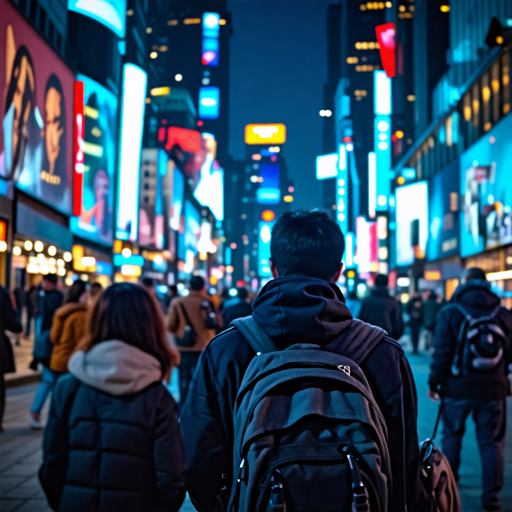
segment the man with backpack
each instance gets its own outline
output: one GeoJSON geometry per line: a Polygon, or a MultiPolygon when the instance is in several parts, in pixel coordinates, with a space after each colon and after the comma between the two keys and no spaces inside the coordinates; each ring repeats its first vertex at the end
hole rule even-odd
{"type": "Polygon", "coordinates": [[[274,278],[262,290],[254,303],[253,316],[233,321],[235,326],[222,333],[207,346],[199,361],[180,420],[187,457],[187,489],[196,508],[201,511],[226,510],[253,512],[261,510],[322,511],[378,510],[391,512],[431,510],[431,503],[420,482],[420,457],[416,427],[416,391],[409,365],[400,346],[381,329],[353,319],[336,284],[341,273],[344,239],[338,225],[324,213],[299,211],[285,214],[274,225],[271,242],[271,267],[274,278]]]}
{"type": "Polygon", "coordinates": [[[190,290],[188,295],[175,298],[171,304],[168,320],[168,331],[175,336],[175,341],[180,351],[181,359],[179,369],[180,403],[180,408],[182,407],[200,354],[217,332],[218,320],[218,315],[205,290],[205,279],[198,275],[193,275],[190,281],[190,290]]]}
{"type": "Polygon", "coordinates": [[[503,485],[504,463],[504,447],[506,427],[506,397],[511,393],[507,375],[510,358],[510,338],[512,331],[512,313],[500,305],[500,298],[492,292],[484,272],[478,268],[468,268],[464,273],[462,281],[448,304],[438,313],[435,334],[433,359],[429,381],[429,396],[434,400],[442,400],[443,439],[442,448],[457,479],[460,462],[460,454],[466,419],[472,412],[476,425],[477,439],[482,460],[483,478],[482,507],[488,511],[500,511],[499,494],[503,485]]]}

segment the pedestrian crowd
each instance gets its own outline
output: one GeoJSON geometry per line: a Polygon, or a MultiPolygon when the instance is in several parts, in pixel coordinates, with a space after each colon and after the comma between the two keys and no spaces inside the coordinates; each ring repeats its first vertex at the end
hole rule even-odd
{"type": "Polygon", "coordinates": [[[487,511],[501,511],[500,492],[503,486],[506,398],[510,393],[508,373],[512,358],[512,313],[503,307],[480,268],[467,269],[449,303],[432,290],[425,298],[415,291],[404,308],[388,291],[388,276],[378,274],[368,297],[361,301],[352,289],[345,298],[337,284],[343,271],[344,237],[337,223],[320,211],[285,213],[272,228],[270,269],[273,277],[252,302],[242,286],[219,307],[219,299],[208,294],[203,276],[192,276],[187,294],[179,295],[176,287],[160,302],[151,279],[139,284],[117,283],[105,289],[77,279],[63,295],[53,274],[45,276],[40,288],[13,296],[0,287],[0,427],[5,400],[4,374],[14,371],[12,346],[4,332],[22,333],[20,307],[27,306],[27,334],[35,317],[34,359],[43,372],[29,417],[31,428],[42,429],[41,411],[50,393],[51,401],[43,439],[43,462],[38,476],[51,508],[62,512],[117,511],[179,511],[187,492],[198,511],[390,511],[461,511],[458,490],[460,453],[467,417],[473,413],[482,463],[482,508],[487,511]],[[417,430],[417,398],[414,378],[404,350],[397,341],[403,333],[405,311],[414,354],[418,352],[422,329],[425,349],[432,352],[428,397],[439,402],[443,429],[440,450],[431,439],[420,446],[417,430]],[[168,384],[175,367],[179,373],[179,405],[168,392],[168,384]]]}

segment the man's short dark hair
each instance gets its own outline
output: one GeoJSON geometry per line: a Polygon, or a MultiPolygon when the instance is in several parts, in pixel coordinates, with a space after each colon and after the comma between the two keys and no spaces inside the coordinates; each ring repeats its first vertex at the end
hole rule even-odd
{"type": "Polygon", "coordinates": [[[154,287],[154,283],[152,279],[147,277],[144,277],[142,281],[143,286],[147,288],[152,288],[154,287]]]}
{"type": "Polygon", "coordinates": [[[271,259],[280,277],[297,274],[329,280],[333,277],[340,266],[345,246],[344,237],[338,224],[324,212],[303,210],[285,213],[277,221],[272,230],[271,247],[271,259]]]}
{"type": "Polygon", "coordinates": [[[53,284],[54,285],[56,285],[58,280],[57,275],[58,274],[51,273],[43,276],[43,280],[47,281],[53,284]]]}
{"type": "Polygon", "coordinates": [[[387,287],[389,282],[388,277],[387,275],[383,274],[378,274],[375,279],[375,286],[378,287],[383,287],[383,288],[387,287]]]}
{"type": "Polygon", "coordinates": [[[466,283],[467,282],[471,280],[487,280],[485,272],[481,269],[477,267],[473,267],[471,268],[465,269],[464,273],[463,274],[463,279],[466,283]]]}
{"type": "Polygon", "coordinates": [[[205,285],[205,282],[204,278],[198,275],[196,275],[191,278],[190,282],[190,286],[191,290],[196,291],[202,291],[205,285]]]}
{"type": "Polygon", "coordinates": [[[237,287],[237,296],[242,300],[246,300],[248,296],[248,292],[246,288],[244,287],[237,287]]]}

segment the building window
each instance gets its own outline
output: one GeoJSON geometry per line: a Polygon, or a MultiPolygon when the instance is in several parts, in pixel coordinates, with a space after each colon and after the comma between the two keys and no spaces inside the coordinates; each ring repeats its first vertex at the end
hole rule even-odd
{"type": "Polygon", "coordinates": [[[510,55],[506,54],[501,57],[502,74],[503,100],[502,104],[503,114],[504,116],[510,112],[510,77],[509,60],[509,56],[510,55]]]}
{"type": "Polygon", "coordinates": [[[491,90],[489,82],[489,73],[485,73],[481,79],[482,108],[483,128],[485,132],[489,131],[492,127],[491,116],[491,102],[490,104],[491,96],[491,90]]]}
{"type": "Polygon", "coordinates": [[[30,2],[30,6],[29,17],[31,21],[35,24],[37,24],[37,10],[38,4],[36,0],[31,0],[30,2]]]}
{"type": "Polygon", "coordinates": [[[45,34],[46,36],[46,19],[47,17],[45,9],[39,6],[39,12],[38,27],[41,33],[45,34]]]}
{"type": "Polygon", "coordinates": [[[479,125],[480,104],[479,93],[479,85],[477,82],[472,88],[472,99],[473,121],[473,128],[478,129],[479,125]]]}
{"type": "Polygon", "coordinates": [[[499,122],[500,114],[500,65],[499,61],[494,63],[491,69],[491,80],[492,100],[493,123],[499,122]]]}

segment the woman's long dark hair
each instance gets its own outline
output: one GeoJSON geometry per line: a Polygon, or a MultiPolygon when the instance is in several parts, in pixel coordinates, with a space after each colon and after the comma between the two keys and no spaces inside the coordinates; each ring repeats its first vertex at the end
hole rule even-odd
{"type": "Polygon", "coordinates": [[[7,113],[13,101],[15,91],[17,90],[22,60],[25,58],[32,71],[32,82],[27,78],[26,86],[23,94],[18,131],[18,142],[16,147],[13,152],[10,174],[7,178],[9,180],[13,179],[15,171],[20,161],[23,157],[21,148],[22,148],[24,121],[24,112],[28,104],[30,104],[30,113],[28,119],[29,124],[34,116],[34,112],[36,105],[36,87],[34,65],[31,57],[26,46],[22,45],[18,49],[16,53],[11,73],[9,85],[7,92],[4,115],[7,113]]]}
{"type": "Polygon", "coordinates": [[[172,367],[177,365],[179,356],[168,347],[163,316],[155,300],[141,286],[130,283],[116,283],[105,290],[91,309],[86,325],[86,334],[79,348],[88,351],[99,343],[111,340],[120,340],[130,345],[134,346],[156,358],[160,362],[163,377],[168,376],[172,367]]]}
{"type": "Polygon", "coordinates": [[[74,303],[78,303],[81,296],[87,289],[87,284],[83,280],[77,279],[71,286],[68,290],[64,304],[74,303]]]}

